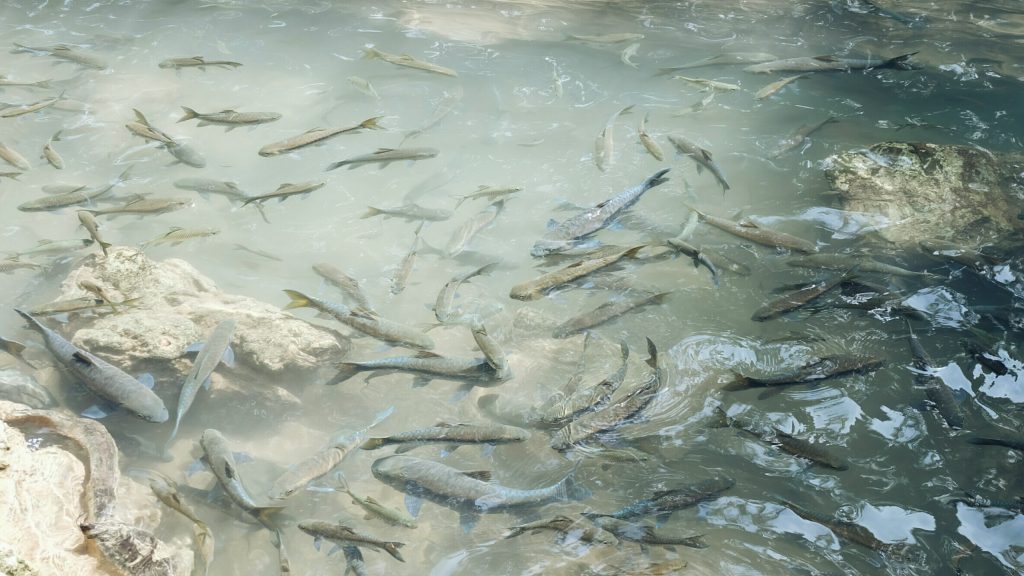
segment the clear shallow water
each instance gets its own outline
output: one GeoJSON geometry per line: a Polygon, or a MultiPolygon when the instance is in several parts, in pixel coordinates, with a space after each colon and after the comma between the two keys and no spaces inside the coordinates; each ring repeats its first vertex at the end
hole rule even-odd
{"type": "MultiPolygon", "coordinates": [[[[394,432],[444,421],[481,421],[475,397],[495,392],[530,405],[542,402],[569,377],[582,349],[582,337],[559,342],[548,338],[549,326],[612,297],[612,290],[566,290],[533,303],[510,300],[508,288],[549,269],[528,255],[549,219],[564,220],[563,202],[589,207],[669,166],[671,182],[649,192],[631,212],[637,217],[597,236],[608,245],[654,242],[678,234],[689,214],[686,202],[719,216],[743,215],[818,242],[825,252],[856,247],[878,217],[841,213],[821,174],[821,160],[835,152],[891,139],[974,144],[993,150],[1019,150],[1024,23],[1015,3],[907,2],[897,11],[921,22],[913,26],[868,12],[864,4],[835,2],[654,3],[308,4],[6,3],[0,14],[4,40],[28,45],[75,44],[109,62],[109,70],[95,71],[29,54],[5,54],[2,73],[16,80],[52,79],[76,105],[0,121],[2,141],[23,153],[34,166],[16,182],[0,181],[0,230],[10,251],[29,249],[40,239],[82,237],[74,211],[26,213],[15,208],[55,181],[99,185],[131,165],[133,178],[116,192],[190,197],[188,208],[159,216],[110,219],[103,228],[107,241],[134,246],[178,226],[219,228],[215,238],[147,249],[150,258],[183,257],[228,291],[284,304],[284,287],[337,297],[309,268],[328,261],[360,280],[386,317],[427,324],[437,290],[453,275],[494,259],[503,265],[461,289],[460,307],[486,316],[490,330],[510,355],[515,379],[452,403],[458,384],[440,381],[414,390],[402,374],[327,388],[314,381],[285,384],[303,403],[301,409],[266,415],[244,406],[228,416],[194,407],[181,438],[196,438],[203,428],[224,426],[229,441],[257,457],[242,469],[257,494],[298,454],[317,449],[336,428],[365,426],[367,415],[393,404],[397,413],[378,430],[394,432]],[[368,206],[395,206],[409,200],[442,209],[482,185],[523,187],[457,261],[421,251],[403,294],[389,294],[389,278],[411,245],[416,224],[397,219],[360,219],[368,206]],[[675,116],[707,96],[699,88],[653,72],[725,51],[768,52],[783,57],[823,54],[889,56],[916,51],[920,70],[818,75],[798,81],[770,100],[755,101],[751,94],[780,76],[747,74],[734,65],[694,69],[685,74],[740,85],[741,91],[717,94],[701,111],[675,116]],[[184,176],[234,180],[249,194],[271,193],[280,183],[322,180],[328,185],[306,198],[266,204],[267,224],[257,212],[172,187],[184,176]],[[269,159],[256,155],[260,147],[315,127],[349,126],[379,115],[386,130],[339,136],[324,145],[269,159]],[[124,130],[134,109],[206,156],[204,169],[168,164],[172,157],[124,130]],[[405,145],[438,148],[435,159],[323,173],[330,162],[400,144],[408,132],[427,127],[405,145]],[[228,108],[282,113],[275,123],[233,130],[178,123],[181,105],[207,113],[228,108]],[[710,149],[733,187],[726,195],[687,158],[671,158],[670,132],[685,135],[710,149]],[[370,45],[454,68],[459,78],[439,76],[359,57],[370,45]],[[619,56],[628,44],[591,45],[563,40],[565,34],[644,33],[630,68],[619,56]],[[635,106],[615,123],[613,162],[604,173],[593,165],[594,139],[615,110],[635,106]],[[774,160],[766,156],[797,127],[833,115],[841,120],[812,135],[808,144],[774,160]],[[168,58],[194,55],[243,62],[238,70],[165,70],[156,65],[168,58]],[[649,113],[648,129],[670,157],[659,163],[638,144],[636,126],[649,113]],[[56,130],[66,169],[57,172],[35,156],[56,130]],[[346,78],[355,75],[371,81],[381,99],[360,93],[346,78]],[[234,243],[272,252],[281,263],[237,251],[234,243]]],[[[625,266],[626,275],[674,296],[597,329],[609,341],[624,338],[634,352],[628,382],[642,378],[644,336],[658,344],[668,373],[663,393],[617,438],[640,443],[652,456],[641,462],[602,461],[599,452],[576,454],[591,500],[549,505],[539,515],[609,512],[640,498],[721,472],[737,480],[726,497],[672,515],[666,533],[705,534],[709,549],[652,550],[653,560],[681,556],[694,574],[951,573],[951,558],[969,541],[982,549],[962,561],[967,574],[1022,571],[1020,516],[985,508],[952,507],[937,498],[967,490],[993,499],[1020,496],[1021,458],[1006,449],[968,446],[960,436],[996,427],[1020,431],[1021,382],[983,372],[958,346],[967,324],[993,330],[974,309],[1002,312],[1015,304],[1002,288],[914,253],[881,253],[888,261],[941,274],[939,281],[896,281],[932,319],[915,327],[947,386],[966,390],[967,430],[952,433],[935,413],[919,411],[924,391],[913,387],[903,321],[840,309],[757,324],[749,316],[777,287],[822,275],[785,266],[785,256],[701,225],[693,238],[750,266],[749,277],[724,274],[719,290],[686,258],[625,266]],[[757,392],[717,393],[732,369],[772,369],[822,351],[873,354],[888,360],[880,370],[758,399],[757,392]],[[728,410],[832,446],[852,463],[843,473],[811,466],[734,429],[707,427],[718,403],[728,410]],[[887,542],[911,542],[906,559],[883,558],[787,511],[783,499],[829,516],[839,509],[887,542]]],[[[371,551],[365,555],[371,574],[577,574],[587,565],[627,564],[637,550],[559,545],[547,534],[500,540],[515,515],[491,514],[465,534],[452,510],[427,503],[415,532],[364,520],[341,494],[308,492],[291,501],[291,516],[351,520],[367,532],[406,542],[404,565],[371,551]]],[[[505,486],[532,487],[552,483],[573,466],[539,432],[525,445],[498,447],[491,456],[463,447],[444,461],[462,469],[490,468],[505,486]]],[[[265,534],[206,511],[218,540],[214,574],[273,574],[277,567],[265,534]]],[[[61,268],[0,276],[5,306],[39,304],[57,292],[61,268]]],[[[325,574],[340,572],[342,558],[314,552],[310,539],[292,528],[285,535],[294,573],[325,574]]],[[[369,475],[374,453],[355,453],[340,466],[355,491],[401,507],[403,497],[369,475]]],[[[424,227],[426,244],[443,248],[459,225],[488,204],[474,200],[461,205],[453,218],[424,227]]],[[[467,330],[446,327],[432,332],[442,353],[465,354],[474,349],[467,330]]],[[[587,374],[594,379],[615,369],[613,345],[588,355],[587,374]]],[[[2,102],[34,102],[55,91],[6,88],[2,102]]],[[[360,338],[350,356],[360,359],[390,354],[382,344],[360,338]]],[[[186,464],[141,461],[128,465],[154,466],[181,481],[186,464]]],[[[169,514],[160,535],[184,538],[188,525],[169,514]]],[[[130,423],[131,430],[163,440],[166,429],[130,423]]],[[[1015,357],[1016,333],[1009,333],[998,354],[1015,357]]],[[[173,382],[157,388],[169,404],[177,397],[173,382]]],[[[19,333],[12,313],[2,325],[5,334],[19,333]]]]}

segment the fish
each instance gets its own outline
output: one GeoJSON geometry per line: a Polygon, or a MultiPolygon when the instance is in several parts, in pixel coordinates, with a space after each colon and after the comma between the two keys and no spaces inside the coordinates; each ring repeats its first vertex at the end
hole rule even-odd
{"type": "Polygon", "coordinates": [[[625,64],[634,68],[638,68],[638,65],[630,60],[631,57],[635,56],[640,44],[639,42],[630,45],[625,48],[620,54],[620,60],[625,64]]]}
{"type": "Polygon", "coordinates": [[[446,282],[438,294],[433,309],[436,319],[442,324],[448,324],[458,320],[461,315],[457,315],[454,304],[458,289],[464,283],[477,276],[489,273],[495,269],[498,264],[497,262],[492,262],[476,269],[456,276],[446,282]]]}
{"type": "Polygon", "coordinates": [[[9,164],[23,171],[28,170],[32,167],[22,155],[12,148],[1,142],[0,143],[0,157],[9,164]]]}
{"type": "Polygon", "coordinates": [[[787,260],[787,264],[794,267],[842,270],[856,269],[860,273],[874,273],[893,276],[928,278],[933,278],[934,274],[909,270],[893,265],[882,263],[865,256],[835,253],[829,254],[820,253],[787,260]]]}
{"type": "Polygon", "coordinates": [[[78,280],[77,287],[101,299],[110,306],[116,313],[117,309],[117,302],[113,302],[106,288],[89,278],[78,280]]]}
{"type": "MultiPolygon", "coordinates": [[[[109,307],[113,309],[112,305],[104,300],[93,296],[88,296],[84,297],[76,298],[55,301],[48,304],[37,306],[27,311],[31,316],[46,316],[93,310],[109,307]]],[[[116,304],[117,306],[137,304],[137,299],[129,299],[116,304]]]]}
{"type": "Polygon", "coordinates": [[[12,253],[11,259],[21,259],[25,257],[40,256],[64,256],[72,252],[86,248],[93,244],[94,239],[74,239],[53,241],[53,240],[44,239],[39,241],[35,247],[23,251],[12,253]]]}
{"type": "Polygon", "coordinates": [[[457,196],[458,200],[455,206],[456,210],[464,201],[483,198],[493,201],[522,191],[521,187],[500,187],[480,185],[476,192],[465,195],[457,196]]]}
{"type": "Polygon", "coordinates": [[[477,345],[484,354],[487,361],[495,371],[495,378],[500,381],[509,380],[512,376],[512,372],[505,354],[503,350],[500,346],[488,333],[482,322],[474,321],[471,326],[473,336],[477,345]]]}
{"type": "Polygon", "coordinates": [[[322,144],[328,139],[341,134],[354,133],[364,130],[379,130],[384,128],[377,123],[382,117],[378,116],[369,118],[354,126],[327,129],[321,128],[313,128],[297,136],[263,146],[259,151],[259,155],[265,157],[278,155],[300,149],[309,145],[322,144]]]}
{"type": "Polygon", "coordinates": [[[63,366],[97,396],[109,402],[122,407],[149,422],[161,423],[169,420],[169,414],[163,402],[150,388],[121,370],[87,351],[76,346],[45,326],[31,315],[21,310],[14,310],[42,335],[47,348],[63,366]]]}
{"type": "Polygon", "coordinates": [[[358,505],[367,512],[366,518],[375,517],[380,519],[393,526],[403,526],[414,530],[417,526],[417,522],[415,517],[403,511],[385,506],[373,498],[369,496],[362,498],[355,494],[346,486],[345,490],[352,500],[352,502],[358,505]]]}
{"type": "Polygon", "coordinates": [[[345,576],[352,572],[353,576],[369,576],[369,572],[367,571],[361,551],[357,546],[351,545],[343,545],[342,550],[346,559],[346,567],[345,576]]]}
{"type": "Polygon", "coordinates": [[[144,480],[157,498],[165,505],[193,522],[196,526],[207,527],[207,525],[186,502],[179,491],[177,483],[167,476],[154,470],[134,469],[128,469],[128,475],[144,480]]]}
{"type": "Polygon", "coordinates": [[[924,387],[926,396],[935,407],[948,426],[952,429],[963,429],[964,421],[957,402],[950,388],[943,382],[931,374],[934,364],[914,332],[909,320],[905,318],[908,331],[908,341],[911,351],[913,362],[915,384],[924,387]]]}
{"type": "Polygon", "coordinates": [[[695,267],[702,265],[711,273],[713,282],[716,287],[720,285],[718,268],[722,268],[740,275],[750,275],[750,269],[743,265],[702,247],[698,248],[679,238],[666,240],[666,245],[692,258],[695,267]]]}
{"type": "Polygon", "coordinates": [[[24,202],[18,206],[18,210],[27,212],[59,210],[66,207],[82,204],[89,203],[105,195],[128,179],[129,169],[126,169],[115,179],[106,185],[92,189],[80,189],[62,194],[56,194],[24,202]]]}
{"type": "Polygon", "coordinates": [[[613,44],[639,40],[645,37],[643,34],[635,33],[609,33],[600,35],[577,35],[571,34],[566,36],[566,39],[588,43],[603,44],[613,44]]]}
{"type": "Polygon", "coordinates": [[[367,80],[361,77],[355,76],[350,76],[345,79],[361,92],[377,100],[381,99],[379,95],[372,84],[367,80]]]}
{"type": "Polygon", "coordinates": [[[501,199],[491,203],[488,207],[477,213],[468,219],[454,231],[445,248],[445,256],[453,258],[464,252],[479,232],[490,226],[503,210],[505,205],[505,200],[501,199]]]}
{"type": "Polygon", "coordinates": [[[400,446],[399,454],[417,446],[431,444],[457,445],[470,444],[502,444],[523,442],[530,438],[530,433],[525,429],[498,424],[442,424],[432,427],[422,428],[394,434],[384,437],[369,438],[359,447],[364,450],[373,450],[388,446],[396,445],[400,446]]]}
{"type": "Polygon", "coordinates": [[[796,456],[804,458],[818,464],[840,471],[849,470],[849,464],[847,460],[820,443],[814,443],[791,435],[777,428],[774,428],[775,439],[781,449],[796,456]]]}
{"type": "Polygon", "coordinates": [[[664,153],[662,147],[646,132],[646,124],[650,115],[646,113],[640,123],[637,133],[640,140],[645,148],[657,161],[664,161],[664,153]]]}
{"type": "Polygon", "coordinates": [[[485,358],[454,358],[441,356],[427,351],[422,351],[413,356],[399,356],[359,362],[343,362],[338,365],[339,373],[327,385],[335,385],[343,382],[360,372],[366,371],[409,372],[417,375],[416,383],[425,383],[432,378],[455,380],[491,380],[495,378],[495,370],[485,358]]]}
{"type": "Polygon", "coordinates": [[[595,525],[612,534],[620,540],[637,542],[643,546],[650,545],[673,546],[680,545],[700,549],[709,547],[701,535],[682,537],[675,537],[657,533],[653,527],[643,524],[639,524],[607,516],[595,516],[589,518],[595,525]]]}
{"type": "Polygon", "coordinates": [[[420,244],[420,233],[423,226],[422,221],[416,230],[413,243],[409,251],[403,258],[390,281],[390,292],[395,295],[399,294],[404,290],[408,278],[411,272],[420,244]]]}
{"type": "Polygon", "coordinates": [[[575,262],[569,266],[550,272],[531,280],[513,286],[509,295],[512,299],[523,300],[535,300],[541,298],[550,290],[583,277],[591,273],[611,265],[624,258],[636,258],[639,251],[646,247],[646,245],[639,245],[607,255],[575,262]]]}
{"type": "Polygon", "coordinates": [[[690,157],[697,165],[697,171],[699,175],[706,167],[715,177],[723,189],[723,193],[731,188],[720,169],[714,161],[711,152],[701,147],[695,143],[679,135],[670,135],[666,136],[676,149],[678,153],[690,157]]]}
{"type": "Polygon", "coordinates": [[[766,376],[747,376],[734,371],[735,379],[722,390],[740,390],[753,387],[765,387],[780,386],[820,381],[852,373],[862,373],[876,370],[883,365],[883,361],[877,357],[861,355],[838,354],[812,358],[800,366],[793,368],[788,368],[766,376]]]}
{"type": "Polygon", "coordinates": [[[1004,376],[1009,373],[1009,369],[1005,363],[1000,360],[997,354],[992,353],[979,343],[972,340],[960,340],[961,345],[972,358],[990,371],[998,376],[1004,376]]]}
{"type": "Polygon", "coordinates": [[[763,305],[751,315],[753,321],[765,321],[778,318],[783,315],[803,307],[841,284],[850,280],[854,277],[853,272],[848,272],[830,279],[808,285],[763,305]]]}
{"type": "Polygon", "coordinates": [[[607,167],[611,165],[613,158],[613,150],[614,146],[613,137],[613,128],[615,120],[621,115],[629,112],[633,107],[633,105],[629,105],[611,115],[595,142],[595,151],[594,158],[597,166],[601,171],[605,171],[607,167]]]}
{"type": "Polygon", "coordinates": [[[509,509],[536,507],[553,501],[585,498],[589,491],[577,482],[574,470],[554,484],[536,489],[519,489],[507,487],[490,481],[490,473],[485,471],[463,472],[441,463],[405,455],[392,455],[375,460],[371,466],[372,475],[382,482],[414,498],[425,498],[463,513],[463,525],[470,525],[476,514],[497,512],[509,509]]]}
{"type": "Polygon", "coordinates": [[[625,342],[620,342],[621,363],[617,371],[588,387],[576,387],[581,380],[584,366],[583,361],[590,333],[584,344],[584,354],[581,358],[579,368],[566,387],[568,393],[559,398],[552,397],[548,402],[538,407],[533,423],[552,428],[563,428],[581,415],[596,411],[607,404],[624,380],[627,370],[630,351],[625,342]]]}
{"type": "Polygon", "coordinates": [[[266,251],[250,247],[239,243],[234,243],[234,249],[244,251],[254,255],[274,261],[282,262],[282,259],[266,251]]]}
{"type": "Polygon", "coordinates": [[[194,566],[194,569],[197,576],[206,576],[209,572],[210,566],[213,561],[216,547],[211,529],[207,525],[193,524],[193,538],[195,549],[195,555],[197,559],[194,566]]]}
{"type": "Polygon", "coordinates": [[[769,158],[777,158],[789,151],[801,145],[813,133],[828,124],[838,122],[835,117],[831,116],[815,124],[807,125],[803,125],[795,131],[792,135],[781,141],[780,145],[771,152],[769,158]]]}
{"type": "Polygon", "coordinates": [[[417,330],[362,311],[357,311],[338,303],[334,303],[308,296],[293,290],[285,290],[291,301],[284,308],[285,310],[302,307],[309,307],[328,314],[340,322],[354,329],[380,340],[414,348],[429,349],[434,347],[434,342],[429,336],[417,330]]]}
{"type": "Polygon", "coordinates": [[[856,523],[840,520],[830,516],[826,516],[803,508],[791,502],[783,500],[783,504],[798,516],[806,520],[824,525],[841,539],[878,551],[887,552],[895,552],[903,547],[899,545],[889,544],[881,541],[867,528],[856,523]]]}
{"type": "Polygon", "coordinates": [[[563,77],[559,73],[557,64],[552,60],[552,73],[551,71],[552,89],[556,99],[561,99],[564,95],[563,77]]]}
{"type": "Polygon", "coordinates": [[[197,150],[182,142],[174,141],[164,145],[164,148],[179,162],[195,168],[203,168],[207,164],[205,159],[197,150]]]}
{"type": "Polygon", "coordinates": [[[972,436],[964,438],[966,442],[973,445],[998,446],[1014,450],[1020,452],[1024,452],[1024,438],[1018,437],[972,436]]]}
{"type": "Polygon", "coordinates": [[[176,58],[168,59],[163,61],[158,64],[159,68],[168,69],[197,68],[205,71],[207,67],[216,67],[226,69],[234,69],[243,65],[237,62],[220,60],[213,60],[207,61],[201,56],[195,56],[196,57],[176,58]]]}
{"type": "Polygon", "coordinates": [[[305,195],[324,187],[327,183],[310,181],[296,184],[290,183],[283,183],[273,192],[255,196],[250,196],[240,204],[244,206],[254,203],[261,204],[269,200],[276,199],[281,202],[290,197],[305,195]]]}
{"type": "Polygon", "coordinates": [[[207,238],[219,234],[219,230],[215,228],[191,229],[187,229],[180,227],[172,227],[168,232],[152,240],[143,243],[144,247],[166,244],[170,244],[176,246],[188,240],[200,238],[207,238]]]}
{"type": "Polygon", "coordinates": [[[407,132],[401,141],[400,146],[404,144],[406,141],[417,137],[438,124],[453,111],[463,98],[464,92],[463,88],[460,86],[452,92],[446,91],[443,97],[435,107],[430,119],[424,125],[417,129],[407,132]]]}
{"type": "Polygon", "coordinates": [[[75,63],[85,67],[100,70],[104,70],[108,68],[107,63],[103,60],[93,55],[75,50],[69,46],[62,44],[46,47],[31,47],[14,43],[15,49],[13,52],[24,52],[43,53],[59,59],[75,63]]]}
{"type": "Polygon", "coordinates": [[[272,122],[280,119],[283,115],[272,112],[240,112],[228,109],[212,113],[200,113],[188,107],[181,106],[185,114],[177,122],[182,122],[193,119],[199,118],[198,127],[210,125],[225,125],[227,132],[241,125],[254,125],[272,122]]]}
{"type": "Polygon", "coordinates": [[[666,519],[672,512],[694,506],[702,502],[716,499],[723,492],[732,488],[735,482],[732,478],[722,475],[718,475],[707,479],[678,488],[658,491],[649,498],[638,500],[613,513],[607,514],[583,513],[587,518],[602,516],[625,520],[652,515],[657,515],[666,519]]]}
{"type": "Polygon", "coordinates": [[[42,267],[38,264],[33,262],[7,259],[9,260],[0,260],[0,272],[5,274],[20,270],[29,269],[33,271],[42,267]]]}
{"type": "Polygon", "coordinates": [[[412,221],[443,221],[448,219],[453,215],[453,211],[444,209],[436,209],[423,207],[413,203],[409,203],[401,206],[390,208],[379,208],[370,206],[365,214],[360,219],[366,219],[382,215],[386,217],[397,217],[412,221]]]}
{"type": "Polygon", "coordinates": [[[754,98],[758,100],[761,100],[773,95],[789,84],[799,79],[807,77],[807,74],[800,74],[783,78],[767,85],[756,92],[754,98]]]}
{"type": "Polygon", "coordinates": [[[725,53],[691,62],[680,66],[661,68],[659,70],[658,75],[663,75],[683,70],[709,66],[743,64],[753,64],[777,60],[775,55],[764,53],[755,53],[734,52],[730,53],[725,53]]]}
{"type": "Polygon", "coordinates": [[[336,287],[355,303],[357,310],[361,310],[373,313],[373,307],[357,281],[336,267],[325,263],[317,263],[312,266],[314,272],[320,276],[329,283],[336,287]]]}
{"type": "Polygon", "coordinates": [[[206,462],[216,478],[220,486],[236,506],[255,518],[266,527],[271,530],[276,530],[268,521],[268,517],[281,509],[281,506],[260,504],[255,501],[246,487],[238,471],[234,456],[226,440],[220,432],[211,428],[204,430],[199,441],[206,462]]]}
{"type": "Polygon", "coordinates": [[[384,541],[357,532],[351,528],[340,523],[336,524],[321,521],[307,520],[298,523],[298,528],[307,534],[314,537],[315,544],[319,549],[319,541],[328,540],[340,544],[349,544],[385,550],[394,558],[401,562],[405,562],[399,550],[405,544],[401,542],[384,541]]]}
{"type": "Polygon", "coordinates": [[[886,59],[869,58],[863,59],[857,59],[841,58],[831,55],[811,57],[800,57],[770,61],[751,65],[742,69],[746,72],[755,73],[796,72],[839,71],[891,68],[901,70],[911,70],[915,67],[907,60],[918,52],[913,52],[886,59]]]}
{"type": "Polygon", "coordinates": [[[697,213],[700,220],[733,235],[764,245],[779,248],[784,248],[803,253],[817,253],[819,248],[813,243],[792,235],[761,227],[749,219],[744,219],[736,222],[709,215],[693,209],[697,213]]]}
{"type": "Polygon", "coordinates": [[[191,203],[189,199],[168,197],[138,197],[123,205],[115,207],[102,209],[84,210],[95,216],[116,216],[130,214],[138,215],[155,214],[161,214],[181,209],[187,206],[191,203]]]}
{"type": "Polygon", "coordinates": [[[201,386],[209,390],[210,386],[210,377],[218,365],[222,362],[229,366],[234,366],[234,353],[229,346],[237,324],[235,320],[229,319],[219,322],[199,349],[190,371],[181,385],[174,426],[165,444],[166,448],[170,446],[176,436],[183,418],[191,406],[201,386]]]}
{"type": "Polygon", "coordinates": [[[984,272],[986,266],[994,266],[1004,264],[1004,260],[952,242],[935,239],[920,240],[919,245],[926,254],[957,263],[965,266],[977,272],[984,272]]]}
{"type": "Polygon", "coordinates": [[[56,169],[64,169],[64,163],[63,159],[52,146],[52,142],[60,140],[61,131],[57,131],[43,147],[42,156],[45,159],[56,169]]]}
{"type": "Polygon", "coordinates": [[[459,76],[456,71],[446,67],[422,60],[413,57],[405,54],[399,55],[386,53],[371,47],[364,51],[364,59],[378,59],[395,65],[417,69],[442,75],[453,77],[459,76]]]}
{"type": "Polygon", "coordinates": [[[380,163],[382,168],[387,167],[390,163],[403,160],[414,161],[435,158],[440,153],[436,148],[423,148],[380,148],[374,152],[349,158],[329,165],[324,171],[330,171],[345,166],[350,170],[365,164],[374,163],[380,163]]]}
{"type": "Polygon", "coordinates": [[[0,75],[0,87],[25,87],[45,89],[51,89],[50,79],[33,82],[24,82],[12,80],[8,77],[4,75],[0,75]]]}
{"type": "Polygon", "coordinates": [[[130,132],[146,139],[152,140],[166,144],[173,144],[174,140],[172,137],[152,126],[142,112],[137,109],[133,109],[134,114],[136,119],[124,125],[130,132]]]}
{"type": "Polygon", "coordinates": [[[557,532],[562,539],[573,540],[592,544],[617,545],[618,539],[614,535],[598,527],[587,527],[581,525],[582,519],[575,520],[563,515],[557,515],[553,518],[531,522],[509,528],[502,538],[506,539],[516,537],[526,533],[536,534],[543,530],[549,530],[557,532]]]}
{"type": "Polygon", "coordinates": [[[394,407],[389,407],[378,413],[370,424],[359,430],[343,430],[335,433],[325,447],[306,458],[288,467],[273,483],[268,493],[268,497],[273,500],[282,500],[290,497],[314,481],[324,476],[337,467],[349,453],[363,442],[369,430],[381,422],[393,413],[394,407]]]}
{"type": "Polygon", "coordinates": [[[605,303],[592,310],[588,311],[569,319],[555,328],[552,334],[553,338],[566,338],[583,331],[588,330],[608,321],[616,318],[632,310],[650,305],[660,305],[673,292],[665,292],[654,294],[648,294],[635,298],[628,299],[624,298],[613,300],[605,303]]]}
{"type": "Polygon", "coordinates": [[[600,433],[614,429],[631,420],[649,404],[659,392],[664,379],[662,369],[659,364],[657,348],[648,337],[647,342],[649,357],[646,362],[654,372],[651,378],[601,409],[583,414],[553,434],[550,446],[556,451],[566,451],[575,445],[585,443],[600,433]]]}
{"type": "Polygon", "coordinates": [[[692,84],[703,86],[706,90],[727,92],[728,91],[735,91],[740,89],[740,86],[736,85],[708,79],[687,77],[687,76],[676,75],[671,78],[675,80],[682,80],[692,84]]]}
{"type": "Polygon", "coordinates": [[[628,189],[611,198],[600,203],[594,207],[556,225],[547,232],[531,249],[531,256],[539,257],[573,249],[581,245],[583,239],[607,226],[622,212],[637,202],[645,192],[668,181],[665,175],[670,169],[663,169],[648,178],[639,185],[628,189]]]}
{"type": "Polygon", "coordinates": [[[50,107],[62,98],[62,96],[58,96],[41,100],[33,103],[22,105],[17,105],[11,106],[0,111],[0,118],[9,118],[31,113],[50,107]]]}
{"type": "Polygon", "coordinates": [[[230,181],[222,181],[205,178],[181,178],[174,181],[173,185],[177,188],[181,189],[194,191],[205,197],[211,194],[223,196],[227,198],[233,202],[246,200],[250,197],[238,187],[237,183],[230,181]]]}
{"type": "MultiPolygon", "coordinates": [[[[23,172],[0,172],[0,179],[4,178],[8,178],[12,180],[17,180],[22,173],[23,172]]],[[[44,192],[46,187],[44,186],[44,192]]]]}

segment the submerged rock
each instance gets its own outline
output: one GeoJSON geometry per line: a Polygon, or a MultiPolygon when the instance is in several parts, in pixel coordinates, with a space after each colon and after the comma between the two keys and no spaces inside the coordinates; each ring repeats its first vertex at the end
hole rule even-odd
{"type": "Polygon", "coordinates": [[[845,210],[880,214],[889,219],[890,225],[879,230],[881,237],[898,244],[911,245],[925,239],[943,239],[976,248],[1024,231],[1024,221],[1020,217],[1024,208],[1024,154],[994,153],[968,146],[916,143],[882,142],[865,149],[852,150],[827,158],[825,175],[832,188],[839,192],[845,210]]]}

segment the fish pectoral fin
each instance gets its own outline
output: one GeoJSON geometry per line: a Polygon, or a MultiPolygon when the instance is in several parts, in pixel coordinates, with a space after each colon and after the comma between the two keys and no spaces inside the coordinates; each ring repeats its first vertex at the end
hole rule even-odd
{"type": "Polygon", "coordinates": [[[83,351],[77,351],[72,354],[72,358],[77,361],[90,366],[94,365],[94,363],[83,351]]]}
{"type": "Polygon", "coordinates": [[[407,494],[404,499],[405,501],[405,506],[410,515],[417,518],[422,508],[423,501],[421,498],[407,494]]]}
{"type": "Polygon", "coordinates": [[[379,148],[372,154],[381,154],[391,152],[395,150],[391,148],[390,148],[379,148]]]}
{"type": "Polygon", "coordinates": [[[197,353],[202,350],[202,349],[206,342],[196,342],[191,344],[183,351],[183,355],[191,353],[197,353]]]}
{"type": "Polygon", "coordinates": [[[136,377],[136,380],[141,384],[147,388],[151,390],[155,387],[155,381],[153,376],[149,373],[143,373],[136,377]]]}
{"type": "Polygon", "coordinates": [[[233,368],[235,364],[235,355],[233,350],[229,345],[223,353],[221,358],[221,362],[229,368],[233,368]]]}
{"type": "Polygon", "coordinates": [[[324,539],[320,536],[315,536],[313,540],[313,543],[315,550],[320,551],[321,546],[324,539]]]}
{"type": "Polygon", "coordinates": [[[81,412],[81,415],[87,418],[99,420],[109,415],[110,411],[104,410],[99,404],[94,404],[81,412]]]}
{"type": "Polygon", "coordinates": [[[671,512],[665,512],[657,515],[656,518],[655,527],[659,528],[663,526],[669,519],[671,512]]]}
{"type": "Polygon", "coordinates": [[[480,470],[476,471],[466,471],[461,473],[467,477],[486,482],[491,481],[492,477],[492,472],[488,470],[480,470]]]}

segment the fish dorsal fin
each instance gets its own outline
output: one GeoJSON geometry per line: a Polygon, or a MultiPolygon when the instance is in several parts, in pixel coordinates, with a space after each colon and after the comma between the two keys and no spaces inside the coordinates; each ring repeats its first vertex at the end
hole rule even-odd
{"type": "Polygon", "coordinates": [[[380,503],[370,496],[365,496],[364,501],[370,504],[375,504],[379,505],[380,503]]]}
{"type": "Polygon", "coordinates": [[[142,112],[137,109],[132,109],[135,115],[137,120],[144,125],[149,126],[148,121],[142,112]]]}
{"type": "Polygon", "coordinates": [[[198,62],[205,62],[204,57],[202,56],[195,56],[191,58],[198,62]]]}
{"type": "Polygon", "coordinates": [[[168,232],[164,235],[165,237],[169,236],[174,233],[179,231],[184,230],[184,228],[177,226],[172,226],[168,232]]]}
{"type": "Polygon", "coordinates": [[[222,113],[232,113],[236,114],[238,112],[232,109],[226,109],[221,111],[219,112],[222,113]]]}
{"type": "Polygon", "coordinates": [[[449,422],[443,421],[439,421],[433,426],[436,428],[452,428],[458,426],[463,426],[463,424],[453,424],[449,422]]]}
{"type": "Polygon", "coordinates": [[[362,308],[357,308],[355,309],[350,309],[350,316],[364,319],[370,321],[377,321],[378,317],[373,313],[362,308]]]}
{"type": "Polygon", "coordinates": [[[760,228],[760,226],[748,218],[743,218],[737,222],[737,225],[747,228],[760,228]]]}
{"type": "Polygon", "coordinates": [[[580,267],[584,264],[584,261],[580,261],[572,264],[566,267],[567,270],[575,268],[580,267]]]}
{"type": "Polygon", "coordinates": [[[285,188],[293,186],[293,184],[289,182],[290,183],[283,183],[274,191],[279,191],[285,188]]]}
{"type": "Polygon", "coordinates": [[[324,129],[320,127],[315,127],[306,131],[305,134],[307,134],[319,131],[323,131],[324,129]]]}
{"type": "Polygon", "coordinates": [[[37,242],[37,246],[44,246],[53,243],[53,241],[49,239],[41,239],[37,242]]]}
{"type": "Polygon", "coordinates": [[[95,363],[83,352],[79,350],[73,353],[72,356],[73,359],[84,364],[92,366],[95,363]]]}
{"type": "Polygon", "coordinates": [[[609,200],[605,200],[595,205],[595,208],[602,208],[606,205],[608,204],[609,200]]]}
{"type": "Polygon", "coordinates": [[[379,148],[373,153],[376,154],[380,154],[394,151],[396,149],[390,148],[379,148]]]}
{"type": "Polygon", "coordinates": [[[839,60],[835,56],[831,55],[822,55],[813,57],[813,59],[818,61],[825,62],[836,62],[839,60]]]}
{"type": "Polygon", "coordinates": [[[708,150],[700,147],[699,151],[701,155],[704,160],[709,162],[713,161],[712,153],[708,150]]]}
{"type": "Polygon", "coordinates": [[[468,477],[484,482],[488,482],[492,479],[492,475],[491,471],[485,470],[481,470],[477,471],[466,471],[461,473],[468,477]]]}
{"type": "Polygon", "coordinates": [[[423,351],[418,351],[415,355],[416,358],[441,358],[441,355],[430,351],[422,350],[423,351]]]}
{"type": "Polygon", "coordinates": [[[669,489],[664,490],[660,490],[653,493],[651,497],[653,499],[658,499],[672,494],[677,492],[677,490],[669,489]]]}

